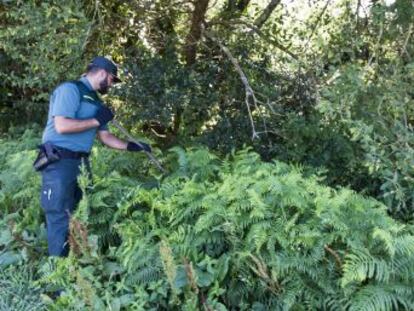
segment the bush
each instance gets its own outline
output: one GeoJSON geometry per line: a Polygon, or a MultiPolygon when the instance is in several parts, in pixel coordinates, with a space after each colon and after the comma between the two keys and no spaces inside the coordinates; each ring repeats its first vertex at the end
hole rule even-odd
{"type": "MultiPolygon", "coordinates": [[[[23,253],[19,261],[34,267],[36,282],[45,291],[62,286],[66,290],[61,298],[49,308],[59,310],[111,309],[156,310],[195,310],[208,308],[218,310],[284,310],[288,309],[371,310],[410,309],[414,301],[414,292],[411,285],[414,281],[414,239],[412,227],[400,224],[387,215],[385,206],[373,199],[364,197],[346,189],[337,190],[320,185],[318,176],[303,177],[299,168],[279,162],[264,163],[256,153],[247,149],[234,153],[223,160],[202,147],[185,151],[179,148],[171,149],[164,162],[170,174],[166,176],[159,176],[149,167],[143,171],[122,170],[127,165],[147,166],[143,155],[121,153],[95,148],[93,161],[95,168],[94,186],[86,192],[72,221],[72,251],[68,258],[58,260],[53,264],[32,252],[23,253]],[[120,173],[115,170],[114,161],[121,164],[120,173]]],[[[41,227],[41,218],[37,216],[39,208],[32,188],[27,211],[34,215],[31,228],[18,227],[23,236],[37,238],[17,240],[7,232],[14,228],[7,222],[2,222],[0,251],[2,256],[7,252],[37,247],[45,254],[44,236],[33,234],[35,225],[41,227]]],[[[25,220],[23,210],[7,208],[5,200],[1,205],[3,216],[13,215],[3,211],[14,211],[14,221],[17,225],[25,220]]],[[[12,161],[3,164],[3,170],[17,170],[32,159],[25,158],[17,163],[12,161]]],[[[79,181],[85,190],[87,184],[84,176],[79,181]]]]}
{"type": "Polygon", "coordinates": [[[48,98],[53,88],[63,81],[76,78],[86,66],[82,61],[87,43],[91,24],[80,2],[38,1],[1,1],[0,6],[0,17],[2,26],[0,30],[0,78],[2,82],[0,97],[0,120],[2,125],[0,130],[6,130],[10,125],[23,124],[30,122],[41,122],[45,120],[48,98]]]}
{"type": "Polygon", "coordinates": [[[306,305],[309,309],[389,310],[393,305],[408,309],[414,298],[410,284],[413,280],[414,238],[406,227],[399,224],[387,216],[384,206],[372,199],[364,198],[346,189],[337,191],[319,185],[315,177],[303,178],[299,169],[279,162],[262,163],[258,155],[247,150],[235,154],[229,159],[222,162],[205,150],[196,149],[186,153],[177,149],[180,165],[176,173],[164,180],[159,189],[139,190],[133,201],[139,206],[137,210],[134,204],[123,206],[119,215],[130,216],[118,225],[122,243],[117,253],[125,270],[124,280],[127,284],[144,286],[151,298],[158,292],[155,302],[147,301],[145,307],[154,308],[161,302],[165,309],[177,309],[183,305],[195,308],[210,307],[214,309],[261,309],[266,310],[299,309],[306,305]]]}
{"type": "Polygon", "coordinates": [[[414,138],[413,127],[413,99],[410,89],[414,79],[412,72],[413,64],[390,63],[372,67],[368,69],[357,64],[349,64],[337,72],[337,77],[329,88],[327,87],[322,90],[323,98],[318,108],[325,117],[329,125],[336,129],[355,144],[359,150],[360,163],[365,167],[368,177],[377,182],[364,184],[365,192],[378,196],[386,204],[391,214],[404,220],[412,220],[414,209],[413,184],[414,172],[412,163],[414,138]]]}

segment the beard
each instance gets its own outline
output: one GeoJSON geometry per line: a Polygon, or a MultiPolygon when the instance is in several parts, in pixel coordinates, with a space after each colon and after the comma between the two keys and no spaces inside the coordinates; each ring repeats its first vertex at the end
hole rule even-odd
{"type": "Polygon", "coordinates": [[[100,81],[99,86],[100,87],[96,90],[101,94],[107,94],[107,93],[109,89],[109,85],[107,79],[108,78],[104,78],[104,79],[100,81]]]}

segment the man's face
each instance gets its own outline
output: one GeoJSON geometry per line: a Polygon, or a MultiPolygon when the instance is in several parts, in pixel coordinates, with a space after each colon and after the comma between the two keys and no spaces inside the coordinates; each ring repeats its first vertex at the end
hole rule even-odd
{"type": "Polygon", "coordinates": [[[114,77],[109,73],[104,70],[102,70],[101,80],[99,82],[99,87],[97,90],[98,92],[102,94],[106,94],[108,91],[110,87],[112,87],[114,79],[114,77]]]}

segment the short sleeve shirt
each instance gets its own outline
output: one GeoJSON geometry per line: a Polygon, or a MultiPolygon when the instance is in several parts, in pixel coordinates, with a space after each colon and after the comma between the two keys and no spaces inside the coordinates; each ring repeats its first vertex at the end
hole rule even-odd
{"type": "MultiPolygon", "coordinates": [[[[67,149],[78,152],[90,152],[91,149],[98,130],[107,130],[107,125],[100,126],[99,128],[92,128],[81,132],[60,134],[56,131],[54,123],[54,116],[60,116],[73,119],[84,120],[94,118],[99,108],[102,104],[98,102],[92,103],[89,101],[85,101],[79,97],[81,96],[77,86],[74,83],[66,82],[57,87],[53,92],[50,98],[48,118],[42,139],[43,143],[48,142],[67,149]]],[[[85,76],[83,77],[79,80],[86,85],[90,91],[93,88],[85,76]]]]}

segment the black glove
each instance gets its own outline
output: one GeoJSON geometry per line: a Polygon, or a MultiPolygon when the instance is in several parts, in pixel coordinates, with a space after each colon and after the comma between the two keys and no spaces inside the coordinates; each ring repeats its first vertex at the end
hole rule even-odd
{"type": "Polygon", "coordinates": [[[151,148],[148,144],[141,142],[139,142],[140,145],[137,144],[133,142],[128,142],[127,146],[127,150],[129,151],[138,152],[136,151],[141,151],[143,150],[148,152],[152,152],[151,148]]]}
{"type": "Polygon", "coordinates": [[[98,111],[95,117],[95,119],[100,123],[98,124],[102,125],[106,124],[114,118],[114,115],[112,111],[107,107],[102,105],[98,111]]]}

